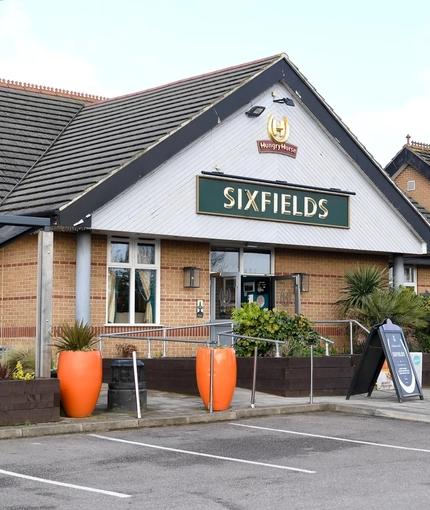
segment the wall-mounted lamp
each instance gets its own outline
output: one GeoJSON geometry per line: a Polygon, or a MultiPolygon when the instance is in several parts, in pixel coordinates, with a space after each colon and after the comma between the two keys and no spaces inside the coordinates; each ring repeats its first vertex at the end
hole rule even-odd
{"type": "Polygon", "coordinates": [[[196,267],[185,267],[183,268],[184,274],[184,280],[183,284],[184,288],[199,288],[200,286],[200,269],[196,267]]]}
{"type": "Polygon", "coordinates": [[[309,292],[310,286],[310,275],[305,273],[297,273],[298,277],[299,275],[299,279],[300,291],[303,292],[309,292]]]}
{"type": "Polygon", "coordinates": [[[258,105],[251,107],[250,109],[245,112],[245,114],[251,117],[257,117],[261,115],[264,112],[265,108],[264,106],[256,106],[258,105]]]}
{"type": "Polygon", "coordinates": [[[294,101],[290,98],[286,97],[285,98],[279,99],[274,99],[273,102],[278,103],[283,103],[287,105],[287,106],[291,106],[294,107],[295,105],[294,101]]]}

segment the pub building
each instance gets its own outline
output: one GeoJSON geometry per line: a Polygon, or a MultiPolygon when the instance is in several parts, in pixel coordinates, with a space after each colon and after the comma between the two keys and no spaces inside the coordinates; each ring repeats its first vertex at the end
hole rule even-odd
{"type": "MultiPolygon", "coordinates": [[[[46,324],[55,326],[82,318],[103,334],[153,330],[157,336],[161,327],[193,326],[181,332],[170,330],[169,337],[208,338],[207,322],[221,325],[210,329],[213,336],[229,321],[232,308],[247,302],[303,314],[315,322],[337,319],[333,305],[344,283],[345,270],[366,266],[393,270],[394,286],[404,284],[405,260],[426,260],[430,235],[426,217],[375,160],[286,55],[282,54],[111,99],[4,80],[0,80],[1,180],[0,186],[1,314],[1,345],[33,345],[38,335],[46,335],[46,324]]],[[[197,347],[194,343],[170,343],[167,356],[194,356],[197,347]]],[[[340,346],[347,339],[329,322],[317,326],[340,346]]],[[[115,357],[118,338],[103,339],[103,357],[115,357]]],[[[418,275],[418,292],[430,287],[430,278],[418,275]]],[[[147,356],[147,343],[133,340],[141,357],[147,356]]],[[[152,346],[152,356],[161,354],[161,342],[152,346]]]]}

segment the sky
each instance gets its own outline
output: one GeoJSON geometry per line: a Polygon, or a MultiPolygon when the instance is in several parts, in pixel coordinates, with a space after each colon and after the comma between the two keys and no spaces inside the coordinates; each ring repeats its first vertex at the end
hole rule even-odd
{"type": "Polygon", "coordinates": [[[324,0],[303,0],[296,2],[264,2],[253,0],[15,0],[0,0],[0,78],[109,97],[132,93],[175,81],[282,53],[286,54],[358,139],[383,167],[401,150],[409,133],[412,140],[430,144],[429,122],[430,114],[430,1],[416,0],[412,3],[396,0],[324,0]]]}

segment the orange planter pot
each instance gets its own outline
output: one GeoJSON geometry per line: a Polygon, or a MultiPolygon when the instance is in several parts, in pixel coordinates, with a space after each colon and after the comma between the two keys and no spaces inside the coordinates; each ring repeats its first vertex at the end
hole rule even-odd
{"type": "Polygon", "coordinates": [[[197,351],[196,362],[196,370],[197,384],[200,395],[206,408],[209,409],[210,403],[210,367],[211,351],[213,351],[214,355],[213,390],[212,408],[216,411],[221,411],[229,408],[236,387],[237,373],[236,356],[234,348],[230,347],[228,348],[201,348],[197,351]]]}
{"type": "Polygon", "coordinates": [[[102,359],[100,351],[61,351],[59,354],[57,376],[60,381],[60,398],[65,412],[67,416],[75,418],[80,418],[89,416],[94,410],[101,391],[102,381],[102,359]]]}

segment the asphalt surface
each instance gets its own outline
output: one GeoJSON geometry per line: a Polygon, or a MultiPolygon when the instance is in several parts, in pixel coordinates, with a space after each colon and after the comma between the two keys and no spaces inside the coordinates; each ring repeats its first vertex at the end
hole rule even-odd
{"type": "Polygon", "coordinates": [[[267,416],[239,420],[169,427],[139,428],[82,434],[58,435],[0,441],[0,510],[85,510],[92,509],[115,510],[336,510],[354,509],[377,510],[381,508],[427,510],[430,497],[429,472],[430,444],[428,424],[339,413],[320,412],[267,416]]]}
{"type": "Polygon", "coordinates": [[[430,389],[423,389],[424,398],[412,397],[399,402],[395,390],[375,390],[370,397],[363,395],[352,395],[348,401],[345,396],[287,398],[256,392],[255,403],[251,405],[252,392],[237,387],[230,408],[225,411],[215,411],[211,413],[204,407],[201,397],[147,390],[147,409],[141,412],[141,418],[137,418],[137,412],[113,412],[107,410],[108,385],[106,383],[102,389],[98,403],[94,412],[90,417],[81,419],[61,417],[59,422],[28,425],[0,427],[0,439],[9,439],[63,434],[103,432],[138,428],[172,426],[240,420],[248,418],[292,414],[322,412],[344,413],[354,415],[371,416],[430,423],[430,389]]]}

